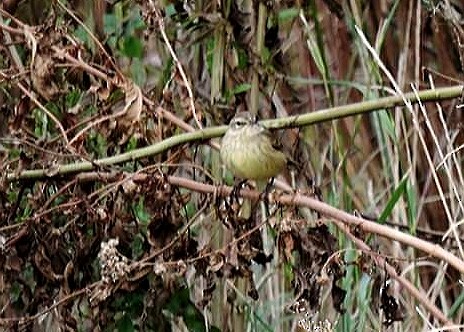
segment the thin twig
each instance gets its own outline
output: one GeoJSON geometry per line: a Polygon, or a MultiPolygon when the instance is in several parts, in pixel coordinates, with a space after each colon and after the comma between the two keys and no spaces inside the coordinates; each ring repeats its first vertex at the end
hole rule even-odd
{"type": "Polygon", "coordinates": [[[175,53],[166,34],[163,19],[158,10],[151,0],[150,3],[158,21],[158,25],[162,36],[165,43],[175,63],[181,77],[184,82],[189,98],[190,105],[194,120],[198,127],[198,128],[202,129],[201,121],[199,121],[195,106],[193,93],[189,82],[182,65],[175,53]]]}

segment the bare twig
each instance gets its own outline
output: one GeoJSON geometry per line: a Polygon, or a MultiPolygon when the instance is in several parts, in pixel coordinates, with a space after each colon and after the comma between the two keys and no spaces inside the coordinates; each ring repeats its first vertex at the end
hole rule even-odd
{"type": "Polygon", "coordinates": [[[165,43],[175,63],[181,77],[184,82],[189,98],[190,106],[194,120],[200,130],[202,127],[201,122],[199,121],[195,106],[194,98],[192,90],[189,82],[182,65],[175,53],[165,32],[164,23],[163,19],[155,5],[152,0],[148,3],[150,3],[158,21],[158,25],[162,36],[165,43]]]}

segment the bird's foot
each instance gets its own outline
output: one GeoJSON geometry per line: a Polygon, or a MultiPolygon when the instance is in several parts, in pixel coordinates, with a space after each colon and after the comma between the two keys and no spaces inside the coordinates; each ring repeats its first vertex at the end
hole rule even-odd
{"type": "Polygon", "coordinates": [[[232,205],[235,201],[235,203],[239,204],[240,192],[240,191],[247,182],[247,180],[241,180],[241,181],[235,184],[234,184],[233,188],[229,197],[232,205]]]}
{"type": "Polygon", "coordinates": [[[270,203],[269,199],[269,195],[271,192],[274,185],[274,178],[271,178],[267,183],[263,191],[263,192],[260,193],[260,199],[263,203],[266,215],[269,216],[270,214],[269,203],[270,203]]]}

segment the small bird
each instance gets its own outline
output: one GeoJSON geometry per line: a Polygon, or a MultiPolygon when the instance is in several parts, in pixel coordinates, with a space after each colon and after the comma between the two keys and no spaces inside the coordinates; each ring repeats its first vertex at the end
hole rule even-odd
{"type": "Polygon", "coordinates": [[[285,154],[277,148],[271,135],[270,131],[258,123],[256,115],[249,112],[243,112],[237,114],[231,121],[227,130],[221,142],[220,155],[223,162],[227,168],[231,171],[234,176],[244,179],[254,180],[258,182],[266,181],[276,176],[283,170],[287,163],[287,158],[285,154]]]}

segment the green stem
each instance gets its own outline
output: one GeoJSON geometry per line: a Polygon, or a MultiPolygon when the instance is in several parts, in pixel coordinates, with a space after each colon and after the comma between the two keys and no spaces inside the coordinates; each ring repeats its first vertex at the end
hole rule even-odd
{"type": "MultiPolygon", "coordinates": [[[[114,156],[95,160],[94,162],[84,161],[61,165],[54,171],[54,175],[63,175],[76,173],[93,170],[97,166],[108,166],[136,160],[146,157],[156,155],[178,145],[198,141],[202,141],[221,136],[226,132],[227,126],[219,126],[204,129],[193,132],[181,134],[167,138],[161,142],[114,156]]],[[[404,103],[401,96],[393,96],[383,98],[330,108],[300,115],[270,120],[266,120],[262,122],[267,128],[276,129],[305,126],[328,121],[344,117],[367,113],[381,109],[392,108],[396,106],[402,106],[404,103]]],[[[412,103],[417,103],[419,98],[423,102],[437,101],[460,97],[463,90],[463,86],[453,86],[451,87],[439,88],[431,90],[425,90],[417,93],[417,98],[414,93],[407,93],[403,96],[412,103]]],[[[14,172],[6,174],[6,181],[13,181],[23,179],[34,179],[47,178],[48,169],[34,169],[22,171],[18,174],[14,172]]]]}

